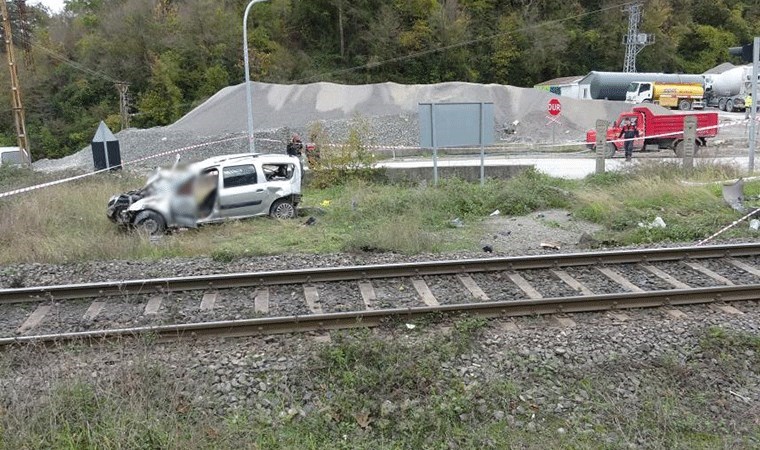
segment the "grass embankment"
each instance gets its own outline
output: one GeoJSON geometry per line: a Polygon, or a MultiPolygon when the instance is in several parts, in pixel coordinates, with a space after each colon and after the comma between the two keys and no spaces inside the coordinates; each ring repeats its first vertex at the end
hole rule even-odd
{"type": "MultiPolygon", "coordinates": [[[[680,171],[668,164],[643,164],[629,172],[593,176],[581,181],[557,180],[529,170],[511,181],[491,180],[485,186],[453,180],[443,182],[439,187],[398,186],[356,181],[349,184],[322,189],[306,188],[303,206],[323,208],[315,226],[302,226],[303,219],[279,222],[264,218],[204,227],[164,237],[157,244],[137,234],[122,232],[105,218],[105,206],[110,195],[140,186],[143,180],[129,175],[108,174],[0,200],[0,264],[19,262],[59,262],[99,259],[124,259],[208,255],[224,262],[237,257],[288,252],[313,253],[348,251],[389,251],[409,253],[473,250],[484,231],[481,220],[497,208],[504,215],[519,215],[546,208],[567,208],[578,218],[601,224],[605,229],[596,237],[612,245],[665,241],[691,241],[703,238],[740,216],[723,203],[720,185],[693,186],[680,183],[680,171]],[[668,226],[663,229],[642,228],[637,224],[650,222],[660,215],[668,226]],[[449,222],[458,216],[467,226],[451,229],[449,222]]],[[[731,169],[706,165],[693,172],[692,180],[713,180],[733,177],[737,175],[731,169]]],[[[746,184],[747,198],[760,194],[760,182],[746,184]]],[[[724,236],[747,235],[746,225],[724,236]]],[[[0,173],[6,180],[17,175],[10,171],[0,173]]]]}
{"type": "MultiPolygon", "coordinates": [[[[530,357],[508,351],[488,358],[488,363],[507,375],[475,380],[466,369],[470,353],[482,348],[477,344],[484,322],[463,318],[447,333],[423,331],[413,340],[403,336],[381,338],[366,330],[333,334],[333,343],[315,344],[313,360],[286,373],[251,372],[256,386],[262,377],[288,377],[285,384],[278,383],[255,398],[259,406],[230,408],[226,403],[203,405],[215,397],[207,380],[177,376],[176,367],[152,361],[148,350],[133,363],[108,375],[60,380],[49,388],[33,384],[0,393],[4,409],[0,415],[0,448],[275,448],[328,449],[455,448],[715,448],[750,448],[760,440],[760,429],[753,406],[736,399],[728,391],[756,379],[760,366],[760,338],[718,329],[708,330],[696,347],[684,351],[684,359],[666,356],[643,361],[616,361],[612,355],[606,363],[574,370],[563,368],[561,362],[538,364],[530,357]]],[[[8,352],[0,355],[5,378],[12,377],[14,361],[8,352]]]]}

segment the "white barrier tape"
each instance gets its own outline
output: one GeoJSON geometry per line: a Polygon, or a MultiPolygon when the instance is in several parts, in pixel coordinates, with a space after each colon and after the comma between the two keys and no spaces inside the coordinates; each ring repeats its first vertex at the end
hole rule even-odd
{"type": "Polygon", "coordinates": [[[702,245],[706,243],[728,230],[732,228],[743,221],[760,212],[760,207],[733,222],[712,235],[696,244],[698,246],[702,245]]]}
{"type": "MultiPolygon", "coordinates": [[[[178,153],[210,145],[248,138],[248,136],[237,136],[210,142],[192,145],[155,154],[133,160],[128,162],[124,162],[119,166],[114,167],[120,167],[164,156],[178,153]]],[[[80,179],[113,169],[108,168],[59,180],[0,193],[0,199],[23,193],[80,179]]],[[[383,150],[418,150],[423,147],[408,146],[391,146],[371,145],[373,146],[363,146],[368,149],[383,150]]],[[[561,144],[527,144],[527,146],[534,145],[538,145],[542,148],[561,147],[587,145],[587,141],[575,141],[561,144]]],[[[742,125],[748,123],[750,119],[744,119],[727,124],[698,128],[697,131],[702,131],[717,128],[723,128],[738,125],[742,125]]],[[[637,139],[649,139],[682,135],[684,132],[673,132],[657,135],[645,136],[637,139]]],[[[262,138],[257,140],[283,143],[282,141],[271,139],[262,138]]],[[[606,142],[625,142],[626,139],[607,140],[606,142]]],[[[485,147],[491,149],[509,148],[510,147],[490,146],[485,147]]],[[[459,147],[465,149],[479,149],[479,147],[459,147]]],[[[338,147],[342,144],[329,144],[325,145],[338,147]]],[[[585,150],[576,153],[582,153],[587,151],[585,150]]]]}
{"type": "Polygon", "coordinates": [[[756,176],[752,177],[744,177],[735,179],[704,182],[698,182],[683,180],[679,183],[689,186],[698,186],[721,185],[727,185],[734,184],[741,180],[746,181],[755,181],[760,179],[760,176],[756,176]]]}
{"type": "MultiPolygon", "coordinates": [[[[522,144],[521,148],[529,148],[533,146],[543,148],[581,146],[585,146],[592,143],[584,141],[570,141],[568,142],[554,144],[534,143],[528,143],[522,144]]],[[[408,146],[372,145],[363,145],[364,148],[370,150],[409,150],[432,149],[428,147],[408,146]]],[[[715,129],[725,128],[734,126],[743,125],[749,122],[749,119],[743,119],[729,123],[697,128],[697,132],[715,129]]],[[[681,130],[676,132],[672,132],[654,135],[647,135],[635,139],[652,139],[666,137],[679,137],[684,134],[681,130]]],[[[498,145],[488,145],[484,147],[489,150],[498,149],[506,149],[513,148],[512,146],[498,145]]],[[[463,146],[461,147],[448,147],[446,148],[468,149],[479,150],[480,147],[474,146],[463,146]]],[[[617,138],[619,139],[607,140],[604,142],[609,142],[622,143],[628,140],[624,138],[617,138]]],[[[345,144],[324,144],[325,147],[341,147],[345,144]]]]}
{"type": "Polygon", "coordinates": [[[87,177],[110,170],[111,169],[102,169],[98,171],[83,174],[76,176],[36,185],[18,189],[2,193],[0,193],[0,199],[27,192],[68,182],[87,177]]]}
{"type": "Polygon", "coordinates": [[[193,145],[159,153],[136,159],[128,162],[124,162],[120,165],[67,178],[57,180],[6,192],[0,194],[0,199],[23,193],[48,187],[84,178],[111,170],[115,167],[122,167],[151,159],[182,152],[210,145],[217,144],[242,139],[246,139],[247,136],[230,138],[199,144],[193,145]]]}

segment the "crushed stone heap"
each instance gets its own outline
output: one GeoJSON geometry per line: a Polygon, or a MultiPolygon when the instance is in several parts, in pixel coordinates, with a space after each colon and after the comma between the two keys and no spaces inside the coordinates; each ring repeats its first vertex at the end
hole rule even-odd
{"type": "MultiPolygon", "coordinates": [[[[520,143],[549,143],[552,139],[552,131],[547,118],[547,103],[554,95],[540,90],[501,85],[454,82],[424,85],[405,85],[394,83],[362,85],[343,85],[323,82],[304,85],[252,83],[256,151],[281,152],[291,132],[298,132],[307,137],[310,126],[319,121],[333,141],[344,140],[355,118],[364,119],[368,129],[365,137],[368,144],[395,146],[418,146],[419,132],[416,106],[421,102],[493,102],[495,116],[494,131],[498,139],[520,143]],[[505,136],[502,132],[505,125],[519,120],[516,134],[505,136]]],[[[116,133],[121,142],[122,160],[127,162],[161,152],[234,136],[246,136],[247,116],[245,101],[245,84],[238,84],[221,90],[172,125],[143,130],[131,129],[116,133]]],[[[599,100],[580,100],[562,97],[561,124],[555,130],[557,142],[583,141],[586,130],[593,127],[597,119],[611,119],[631,106],[624,103],[599,100]]],[[[77,153],[59,160],[41,160],[34,167],[41,170],[59,170],[75,168],[92,170],[91,151],[88,147],[77,153]]],[[[185,159],[197,159],[219,154],[247,151],[247,140],[243,138],[182,153],[185,159]]],[[[172,157],[168,156],[146,161],[145,166],[165,165],[172,157]]]]}

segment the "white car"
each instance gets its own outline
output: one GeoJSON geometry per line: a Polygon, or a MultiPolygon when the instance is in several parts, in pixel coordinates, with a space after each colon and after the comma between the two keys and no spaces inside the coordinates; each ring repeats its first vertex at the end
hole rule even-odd
{"type": "Polygon", "coordinates": [[[266,215],[281,219],[296,217],[296,208],[301,199],[301,164],[298,158],[276,154],[254,154],[248,153],[215,157],[190,165],[186,170],[158,170],[150,176],[145,186],[141,189],[114,196],[108,201],[107,214],[109,219],[118,224],[139,228],[151,234],[159,234],[170,228],[185,227],[195,227],[202,224],[266,215]]]}

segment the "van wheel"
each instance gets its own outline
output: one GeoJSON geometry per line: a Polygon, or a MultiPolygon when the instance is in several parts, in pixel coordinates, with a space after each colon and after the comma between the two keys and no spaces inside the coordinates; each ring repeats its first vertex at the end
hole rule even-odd
{"type": "Polygon", "coordinates": [[[270,209],[270,217],[277,219],[291,219],[295,217],[296,213],[295,206],[287,199],[280,199],[275,201],[270,209]]]}
{"type": "Polygon", "coordinates": [[[611,142],[607,142],[605,148],[605,156],[608,158],[612,158],[617,150],[616,145],[611,142]]]}
{"type": "Polygon", "coordinates": [[[692,105],[690,101],[685,99],[683,100],[681,100],[678,105],[679,110],[686,111],[686,110],[690,110],[692,109],[692,105]]]}
{"type": "Polygon", "coordinates": [[[150,235],[158,235],[163,233],[166,228],[166,224],[164,218],[159,214],[154,211],[147,210],[139,213],[135,218],[133,223],[136,228],[150,235]]]}

